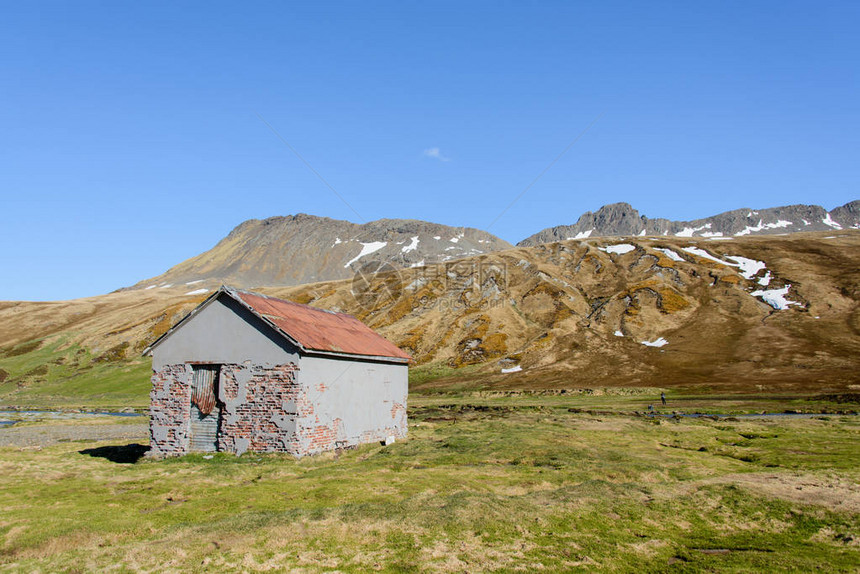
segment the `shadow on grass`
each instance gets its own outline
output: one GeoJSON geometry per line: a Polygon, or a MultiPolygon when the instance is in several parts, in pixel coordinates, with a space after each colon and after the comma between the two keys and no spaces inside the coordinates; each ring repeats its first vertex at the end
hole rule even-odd
{"type": "Polygon", "coordinates": [[[125,445],[108,446],[86,449],[79,451],[80,454],[88,455],[92,457],[104,458],[114,463],[127,464],[133,464],[140,460],[145,454],[149,450],[149,446],[133,443],[125,445]]]}

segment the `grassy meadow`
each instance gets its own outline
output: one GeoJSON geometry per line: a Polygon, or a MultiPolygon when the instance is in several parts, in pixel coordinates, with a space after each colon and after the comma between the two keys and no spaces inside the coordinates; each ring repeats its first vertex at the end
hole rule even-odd
{"type": "MultiPolygon", "coordinates": [[[[295,571],[304,572],[647,571],[858,571],[860,557],[860,419],[846,412],[857,411],[856,396],[702,394],[695,389],[665,388],[669,405],[660,405],[660,389],[618,388],[516,392],[482,389],[467,366],[457,371],[433,365],[412,370],[409,439],[386,447],[374,445],[297,460],[283,455],[194,455],[162,461],[146,460],[146,419],[82,416],[76,418],[27,416],[6,433],[38,433],[37,441],[0,447],[0,571],[46,572],[295,571]],[[820,413],[808,418],[672,418],[672,412],[735,414],[787,411],[820,413]],[[123,439],[102,440],[74,437],[103,435],[92,428],[122,426],[123,439]],[[38,443],[59,430],[64,438],[38,443]],[[661,416],[642,416],[651,404],[661,416]],[[455,373],[463,383],[450,384],[455,373]]],[[[0,353],[0,404],[21,409],[144,409],[148,406],[149,363],[133,350],[116,347],[96,354],[60,338],[24,343],[0,353]]]]}
{"type": "Polygon", "coordinates": [[[146,410],[149,404],[151,360],[124,346],[120,346],[95,355],[90,349],[69,342],[65,336],[31,341],[0,351],[0,405],[10,405],[18,408],[51,409],[127,409],[146,410]]]}
{"type": "Polygon", "coordinates": [[[309,572],[638,571],[857,571],[860,563],[860,422],[855,416],[824,415],[800,419],[663,419],[623,414],[631,407],[628,396],[601,395],[601,415],[581,410],[588,397],[448,397],[412,396],[409,439],[386,447],[374,445],[297,460],[279,455],[193,455],[159,462],[139,457],[144,449],[133,441],[63,442],[52,446],[0,449],[0,570],[56,572],[123,571],[304,571],[309,572]]]}

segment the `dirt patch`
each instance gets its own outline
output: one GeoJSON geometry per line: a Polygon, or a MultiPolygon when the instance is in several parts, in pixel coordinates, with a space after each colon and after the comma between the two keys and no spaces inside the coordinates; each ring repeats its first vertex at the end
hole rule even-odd
{"type": "Polygon", "coordinates": [[[812,540],[824,542],[840,546],[860,547],[860,539],[854,534],[839,530],[835,530],[830,527],[824,527],[817,533],[813,535],[812,540]]]}
{"type": "Polygon", "coordinates": [[[758,494],[793,502],[827,507],[830,510],[855,514],[860,513],[860,485],[840,478],[819,477],[812,475],[792,475],[768,473],[752,473],[748,474],[733,474],[703,481],[698,484],[733,484],[750,490],[758,494]]]}
{"type": "Polygon", "coordinates": [[[832,394],[818,395],[808,400],[815,401],[830,401],[840,403],[849,403],[860,404],[860,393],[843,393],[839,394],[832,394]]]}
{"type": "Polygon", "coordinates": [[[43,364],[44,365],[40,365],[28,372],[23,375],[26,378],[41,377],[48,374],[48,366],[43,364]]]}
{"type": "Polygon", "coordinates": [[[128,342],[123,342],[110,348],[106,352],[94,359],[94,362],[98,363],[109,362],[117,362],[126,359],[128,349],[130,345],[128,342]]]}
{"type": "Polygon", "coordinates": [[[43,345],[41,340],[36,341],[32,341],[20,344],[8,350],[3,350],[0,354],[5,357],[13,357],[23,355],[39,349],[43,345]]]}

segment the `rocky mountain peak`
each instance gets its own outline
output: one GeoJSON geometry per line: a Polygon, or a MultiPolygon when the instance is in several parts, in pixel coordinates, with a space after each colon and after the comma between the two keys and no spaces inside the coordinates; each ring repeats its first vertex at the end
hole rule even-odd
{"type": "Polygon", "coordinates": [[[853,201],[829,212],[817,205],[793,205],[755,210],[747,208],[737,209],[706,218],[689,221],[672,221],[665,219],[648,219],[627,203],[617,203],[604,206],[595,213],[585,212],[574,225],[562,225],[545,229],[521,241],[518,245],[527,246],[569,239],[583,239],[588,237],[652,235],[686,237],[726,237],[811,231],[833,231],[850,228],[860,228],[860,201],[853,201]]]}
{"type": "Polygon", "coordinates": [[[398,219],[382,219],[363,224],[300,213],[291,215],[248,220],[237,226],[213,248],[172,268],[162,275],[139,283],[132,288],[161,288],[166,286],[187,285],[191,291],[204,290],[221,283],[250,288],[261,285],[276,286],[289,286],[319,281],[350,278],[363,263],[383,261],[405,268],[451,260],[511,248],[510,244],[488,232],[466,227],[453,227],[418,220],[398,219]]]}
{"type": "Polygon", "coordinates": [[[580,218],[578,223],[587,223],[591,225],[593,229],[610,229],[614,230],[619,234],[633,234],[639,231],[642,227],[639,212],[627,203],[621,202],[603,206],[595,213],[587,212],[580,218]]]}

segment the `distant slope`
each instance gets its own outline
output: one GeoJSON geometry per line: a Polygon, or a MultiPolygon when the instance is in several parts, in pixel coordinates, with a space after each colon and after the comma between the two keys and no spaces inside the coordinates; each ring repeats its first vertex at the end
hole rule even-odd
{"type": "Polygon", "coordinates": [[[296,285],[318,281],[352,277],[359,266],[370,261],[384,261],[403,267],[452,259],[510,248],[510,244],[486,232],[470,228],[457,228],[415,220],[400,220],[386,219],[360,224],[303,214],[246,221],[238,226],[212,249],[177,265],[161,275],[138,283],[133,288],[140,289],[170,287],[193,291],[225,283],[240,287],[296,285]]]}
{"type": "Polygon", "coordinates": [[[472,258],[461,263],[475,262],[475,270],[495,266],[505,271],[503,280],[491,273],[474,275],[474,281],[424,281],[421,269],[400,273],[405,295],[395,303],[369,310],[357,308],[349,286],[331,284],[276,290],[272,292],[328,308],[358,312],[358,316],[412,354],[418,363],[453,367],[450,383],[461,388],[467,372],[476,385],[524,388],[576,388],[602,386],[678,386],[746,392],[804,392],[856,388],[860,379],[860,231],[737,238],[721,241],[693,238],[601,239],[553,243],[472,258]]]}
{"type": "MultiPolygon", "coordinates": [[[[367,289],[383,295],[395,285],[396,298],[356,297],[351,279],[288,287],[263,287],[263,292],[319,307],[350,312],[415,356],[414,374],[432,371],[446,376],[412,388],[594,388],[604,386],[673,386],[722,392],[856,392],[860,379],[860,230],[737,238],[722,241],[677,237],[572,240],[475,256],[425,268],[410,268],[374,279],[367,289]]],[[[80,300],[49,303],[0,303],[0,402],[21,405],[47,391],[85,393],[96,380],[99,396],[122,396],[130,373],[142,373],[140,351],[206,296],[171,289],[131,290],[80,300]],[[109,395],[105,364],[127,373],[116,378],[117,393],[109,395]]]]}
{"type": "Polygon", "coordinates": [[[828,212],[818,205],[795,205],[756,210],[743,208],[692,221],[672,221],[665,219],[648,219],[627,203],[618,203],[604,206],[595,213],[585,212],[574,225],[563,225],[545,229],[521,241],[518,246],[529,246],[561,240],[611,236],[669,236],[690,237],[739,236],[818,231],[830,231],[852,228],[860,228],[860,199],[828,212]]]}

